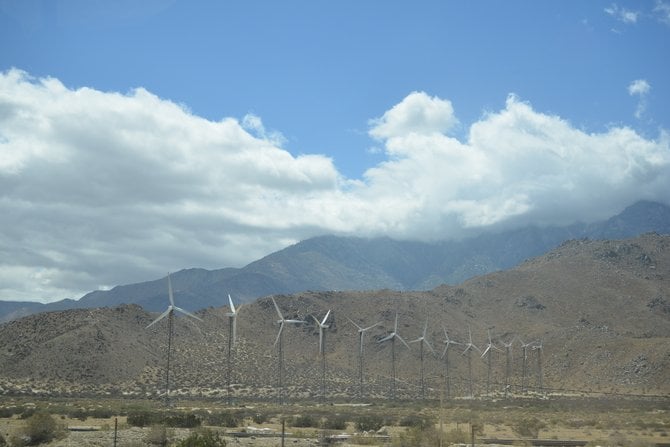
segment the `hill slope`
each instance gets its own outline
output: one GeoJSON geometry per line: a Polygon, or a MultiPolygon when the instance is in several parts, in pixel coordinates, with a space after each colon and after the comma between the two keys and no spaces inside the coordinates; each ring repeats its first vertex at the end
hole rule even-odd
{"type": "MultiPolygon", "coordinates": [[[[290,396],[314,396],[319,390],[318,330],[311,316],[319,318],[332,308],[331,326],[326,337],[329,395],[345,397],[358,395],[358,334],[348,317],[362,325],[382,322],[366,335],[366,391],[375,397],[389,396],[390,347],[376,342],[393,330],[395,315],[399,315],[399,333],[407,340],[418,338],[427,319],[429,341],[441,355],[444,327],[456,341],[466,342],[470,326],[475,345],[485,345],[489,329],[497,346],[514,338],[512,374],[509,378],[512,390],[519,391],[523,377],[520,341],[543,341],[541,363],[535,350],[528,350],[526,382],[531,388],[538,387],[538,366],[542,367],[542,385],[551,389],[635,393],[670,394],[667,372],[670,368],[670,236],[649,235],[622,241],[571,240],[545,255],[530,260],[513,269],[473,278],[458,286],[442,286],[427,292],[372,291],[368,292],[308,292],[290,296],[276,295],[285,317],[304,319],[307,324],[286,329],[284,341],[286,381],[290,396]]],[[[6,392],[102,392],[156,395],[163,387],[166,322],[144,329],[154,316],[135,305],[89,310],[70,310],[30,316],[0,326],[0,388],[6,392]]],[[[198,311],[203,323],[179,319],[176,323],[172,377],[179,394],[225,396],[228,320],[225,306],[198,311]]],[[[241,307],[233,375],[236,396],[270,397],[276,392],[276,314],[271,300],[267,297],[241,307]]],[[[417,397],[420,361],[414,344],[411,351],[397,344],[398,392],[401,397],[417,397]]],[[[452,347],[452,396],[466,395],[468,376],[465,356],[452,347]]],[[[444,381],[444,360],[428,354],[425,363],[431,395],[444,381]]],[[[492,388],[499,391],[505,378],[505,355],[498,353],[492,363],[492,388]]],[[[473,358],[476,394],[485,393],[486,363],[473,358]]]]}

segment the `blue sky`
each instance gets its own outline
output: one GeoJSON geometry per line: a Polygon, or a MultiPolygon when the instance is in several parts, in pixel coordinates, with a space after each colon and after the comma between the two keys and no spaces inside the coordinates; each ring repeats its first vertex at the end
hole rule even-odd
{"type": "Polygon", "coordinates": [[[239,266],[299,240],[324,233],[433,240],[531,224],[542,225],[601,219],[642,198],[668,202],[670,104],[670,1],[615,2],[553,1],[467,2],[445,1],[249,1],[243,2],[0,0],[0,121],[0,211],[7,216],[0,230],[0,299],[49,300],[78,297],[91,289],[156,278],[179,268],[239,266]]]}

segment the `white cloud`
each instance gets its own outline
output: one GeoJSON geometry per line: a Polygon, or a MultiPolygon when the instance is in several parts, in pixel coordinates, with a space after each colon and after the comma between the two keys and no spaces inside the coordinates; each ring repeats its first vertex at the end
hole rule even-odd
{"type": "Polygon", "coordinates": [[[445,133],[454,127],[458,122],[454,115],[453,107],[449,101],[434,97],[429,97],[425,92],[413,92],[379,118],[370,121],[371,126],[370,135],[378,139],[384,139],[399,135],[404,135],[413,133],[424,134],[445,133]]]}
{"type": "Polygon", "coordinates": [[[650,141],[628,128],[613,128],[602,134],[585,133],[559,117],[540,113],[512,95],[501,110],[488,114],[470,126],[467,140],[461,141],[448,135],[458,122],[449,101],[414,92],[372,122],[370,132],[387,157],[358,180],[343,179],[329,158],[321,155],[291,156],[264,127],[258,116],[212,122],[191,114],[184,108],[140,88],[126,95],[86,89],[70,90],[54,79],[31,80],[25,73],[15,70],[0,74],[0,216],[0,299],[54,299],[79,296],[101,284],[119,284],[156,278],[178,268],[240,266],[298,240],[324,233],[391,236],[396,238],[433,239],[456,237],[484,230],[531,224],[556,224],[605,218],[638,199],[667,201],[670,179],[670,151],[667,134],[650,141]]]}
{"type": "Polygon", "coordinates": [[[606,13],[625,24],[632,24],[637,23],[640,13],[636,11],[631,11],[621,7],[614,3],[603,10],[606,12],[606,13]]]}
{"type": "Polygon", "coordinates": [[[651,89],[650,83],[643,79],[635,80],[629,84],[628,89],[629,95],[634,96],[638,96],[639,98],[635,113],[634,114],[636,118],[640,119],[644,114],[646,110],[647,106],[647,96],[651,89]]]}
{"type": "Polygon", "coordinates": [[[667,25],[670,25],[670,3],[659,0],[657,0],[653,12],[658,20],[667,25]]]}

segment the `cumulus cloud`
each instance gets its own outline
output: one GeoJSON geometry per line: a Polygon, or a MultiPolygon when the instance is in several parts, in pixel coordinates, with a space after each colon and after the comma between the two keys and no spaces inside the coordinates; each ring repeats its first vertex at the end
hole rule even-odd
{"type": "Polygon", "coordinates": [[[126,94],[100,92],[91,88],[69,89],[55,79],[32,79],[22,71],[13,70],[0,74],[0,290],[0,299],[45,299],[75,298],[92,289],[160,277],[167,271],[196,266],[207,268],[239,266],[304,238],[327,233],[418,239],[443,239],[529,224],[544,225],[603,219],[639,199],[666,201],[670,183],[670,148],[666,133],[652,141],[623,126],[595,134],[586,133],[559,117],[540,113],[515,96],[510,96],[501,110],[489,113],[471,125],[463,142],[449,134],[458,123],[450,101],[415,91],[370,123],[369,133],[382,148],[387,159],[367,170],[362,179],[345,179],[329,158],[316,153],[295,157],[281,147],[280,134],[266,131],[259,117],[228,118],[215,122],[194,115],[184,108],[140,88],[126,94]]]}
{"type": "Polygon", "coordinates": [[[619,21],[625,24],[633,24],[637,23],[640,13],[636,11],[631,11],[621,7],[614,3],[608,7],[604,9],[605,12],[619,21]]]}
{"type": "Polygon", "coordinates": [[[628,89],[629,95],[638,97],[638,103],[634,114],[636,118],[640,119],[646,111],[647,105],[647,96],[651,88],[650,84],[646,80],[642,79],[637,79],[639,80],[635,80],[629,84],[628,89]]]}

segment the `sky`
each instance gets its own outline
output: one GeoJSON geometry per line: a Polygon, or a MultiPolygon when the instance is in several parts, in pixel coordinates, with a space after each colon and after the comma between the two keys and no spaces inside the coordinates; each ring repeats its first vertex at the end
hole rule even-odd
{"type": "Polygon", "coordinates": [[[326,234],[430,241],[464,237],[532,225],[555,225],[603,220],[641,199],[670,203],[670,0],[626,1],[428,1],[350,0],[326,1],[34,0],[0,0],[0,300],[54,301],[113,286],[156,279],[183,268],[239,267],[306,238],[326,234]]]}

